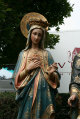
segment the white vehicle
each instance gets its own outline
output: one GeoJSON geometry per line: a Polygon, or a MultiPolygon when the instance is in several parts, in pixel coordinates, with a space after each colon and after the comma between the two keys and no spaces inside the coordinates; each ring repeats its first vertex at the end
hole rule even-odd
{"type": "Polygon", "coordinates": [[[71,69],[72,60],[76,54],[80,51],[80,30],[76,30],[74,31],[70,31],[54,32],[49,32],[52,34],[58,34],[60,35],[60,39],[59,43],[56,44],[55,49],[48,49],[51,53],[56,63],[57,62],[58,64],[58,69],[61,74],[60,88],[58,89],[60,93],[68,93],[69,91],[69,85],[71,78],[71,73],[72,67],[71,69]]]}

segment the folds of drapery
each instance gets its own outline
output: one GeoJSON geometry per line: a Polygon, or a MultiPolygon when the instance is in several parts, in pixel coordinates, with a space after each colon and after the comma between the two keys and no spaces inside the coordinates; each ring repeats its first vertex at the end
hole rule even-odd
{"type": "MultiPolygon", "coordinates": [[[[60,76],[58,72],[56,72],[56,75],[57,77],[55,81],[53,79],[49,79],[49,77],[45,75],[46,70],[48,67],[49,66],[54,62],[52,57],[49,52],[45,51],[44,52],[44,65],[41,70],[40,68],[39,68],[35,70],[26,76],[24,80],[19,83],[18,84],[18,88],[16,90],[16,100],[20,102],[20,106],[18,115],[18,119],[31,118],[36,118],[45,117],[46,114],[48,116],[45,118],[49,118],[49,117],[53,112],[54,114],[55,100],[55,95],[54,93],[57,87],[58,84],[59,86],[59,82],[60,76]]],[[[24,51],[22,51],[19,56],[16,67],[15,68],[13,76],[13,83],[16,76],[18,73],[22,63],[26,58],[24,58],[24,51]]]]}

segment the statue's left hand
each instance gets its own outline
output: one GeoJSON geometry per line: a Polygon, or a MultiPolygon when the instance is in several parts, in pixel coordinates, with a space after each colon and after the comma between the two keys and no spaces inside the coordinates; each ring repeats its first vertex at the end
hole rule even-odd
{"type": "Polygon", "coordinates": [[[73,95],[69,97],[68,101],[68,105],[72,107],[72,102],[76,100],[76,95],[74,93],[73,95]]]}
{"type": "Polygon", "coordinates": [[[53,63],[52,65],[48,67],[47,72],[48,70],[48,74],[51,74],[58,69],[57,64],[58,63],[53,63]]]}

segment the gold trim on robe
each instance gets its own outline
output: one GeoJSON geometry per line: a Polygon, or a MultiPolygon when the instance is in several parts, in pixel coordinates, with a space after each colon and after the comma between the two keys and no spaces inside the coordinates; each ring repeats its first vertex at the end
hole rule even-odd
{"type": "Polygon", "coordinates": [[[50,116],[53,114],[54,117],[55,113],[53,104],[50,104],[46,109],[41,119],[50,119],[50,116]]]}

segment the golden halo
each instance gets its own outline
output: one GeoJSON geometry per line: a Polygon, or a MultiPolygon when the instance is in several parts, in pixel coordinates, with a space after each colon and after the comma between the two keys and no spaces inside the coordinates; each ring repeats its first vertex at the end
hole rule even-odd
{"type": "MultiPolygon", "coordinates": [[[[27,38],[29,29],[30,29],[29,22],[31,19],[35,19],[44,21],[48,21],[47,20],[44,16],[39,13],[33,12],[29,13],[28,13],[25,15],[24,16],[21,21],[20,24],[20,28],[23,35],[27,38]]],[[[45,29],[48,30],[48,27],[45,29]]]]}

